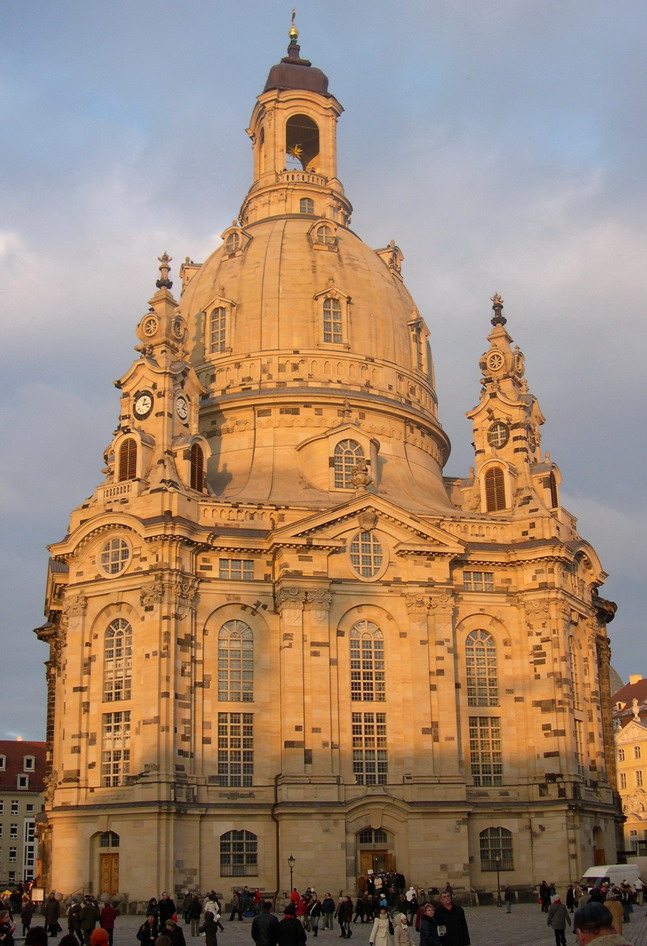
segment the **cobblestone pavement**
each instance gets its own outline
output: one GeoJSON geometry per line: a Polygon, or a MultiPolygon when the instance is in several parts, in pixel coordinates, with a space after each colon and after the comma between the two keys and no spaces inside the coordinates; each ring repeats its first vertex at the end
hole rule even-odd
{"type": "MultiPolygon", "coordinates": [[[[536,904],[513,905],[512,914],[507,914],[504,907],[486,906],[465,908],[473,946],[555,946],[554,934],[546,925],[545,915],[536,904]]],[[[226,931],[219,935],[219,946],[252,946],[251,934],[251,919],[229,921],[225,914],[222,921],[226,931]]],[[[647,946],[647,906],[636,908],[629,924],[624,927],[623,934],[631,946],[647,946]]],[[[139,946],[135,933],[144,918],[139,916],[124,916],[118,918],[115,930],[114,946],[139,946]]],[[[370,925],[354,924],[353,946],[368,946],[370,925]]],[[[337,925],[333,931],[322,931],[317,938],[318,946],[335,946],[339,937],[337,925]]],[[[190,938],[188,926],[183,925],[187,946],[202,946],[204,938],[190,938]]],[[[567,946],[576,946],[576,939],[571,930],[567,930],[567,946]]],[[[307,942],[312,946],[314,938],[310,932],[307,942]]],[[[417,944],[417,934],[412,930],[412,940],[417,944]]],[[[55,941],[49,940],[55,946],[55,941]]]]}

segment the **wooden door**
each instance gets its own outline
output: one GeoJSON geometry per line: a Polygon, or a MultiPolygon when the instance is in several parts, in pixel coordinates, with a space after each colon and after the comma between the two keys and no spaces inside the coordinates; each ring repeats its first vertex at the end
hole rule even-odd
{"type": "Polygon", "coordinates": [[[365,850],[360,852],[360,866],[361,872],[364,876],[370,868],[376,873],[382,871],[389,872],[392,868],[392,854],[387,850],[365,850]]]}
{"type": "Polygon", "coordinates": [[[100,854],[100,892],[115,895],[119,892],[119,854],[100,854]]]}

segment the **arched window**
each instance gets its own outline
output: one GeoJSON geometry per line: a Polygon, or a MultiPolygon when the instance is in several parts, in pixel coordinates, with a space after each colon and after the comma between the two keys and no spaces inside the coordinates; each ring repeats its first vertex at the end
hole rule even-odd
{"type": "Polygon", "coordinates": [[[557,484],[555,474],[551,471],[547,479],[547,483],[550,497],[550,505],[552,509],[556,508],[559,504],[558,499],[557,488],[557,484]]]}
{"type": "Polygon", "coordinates": [[[209,349],[210,353],[215,353],[224,351],[227,346],[227,309],[223,306],[218,306],[211,312],[209,322],[209,349]]]}
{"type": "Polygon", "coordinates": [[[504,477],[503,470],[499,467],[494,467],[487,470],[485,477],[486,511],[491,512],[498,511],[506,508],[504,477]]]}
{"type": "Polygon", "coordinates": [[[99,848],[115,848],[120,846],[120,839],[119,835],[111,831],[101,833],[99,840],[99,848]]]}
{"type": "Polygon", "coordinates": [[[137,442],[132,438],[128,438],[121,442],[119,450],[118,471],[118,481],[125,481],[136,477],[137,467],[137,442]]]}
{"type": "Polygon", "coordinates": [[[388,837],[386,832],[381,829],[367,828],[358,832],[357,838],[360,845],[388,845],[388,837]]]}
{"type": "Polygon", "coordinates": [[[103,698],[105,702],[113,702],[131,699],[132,649],[132,628],[128,621],[122,618],[118,618],[112,621],[105,633],[104,652],[104,694],[103,698]]]}
{"type": "Polygon", "coordinates": [[[300,198],[300,213],[309,215],[314,214],[314,203],[313,199],[309,198],[300,198]]]}
{"type": "Polygon", "coordinates": [[[479,836],[481,867],[481,871],[514,870],[513,856],[512,833],[508,830],[501,827],[490,827],[481,832],[479,836]]]}
{"type": "Polygon", "coordinates": [[[220,876],[254,876],[258,874],[257,853],[257,836],[251,832],[244,830],[240,831],[230,831],[220,836],[220,876]]]}
{"type": "Polygon", "coordinates": [[[329,297],[324,300],[323,307],[323,339],[325,343],[341,344],[343,340],[342,319],[342,307],[339,299],[329,297]]]}
{"type": "Polygon", "coordinates": [[[190,485],[192,489],[199,491],[203,491],[204,487],[204,452],[199,444],[193,443],[190,449],[190,485]]]}
{"type": "Polygon", "coordinates": [[[130,559],[130,545],[122,538],[119,537],[108,540],[103,546],[100,557],[100,563],[101,567],[105,573],[112,576],[117,575],[124,571],[130,559]]]}
{"type": "Polygon", "coordinates": [[[383,702],[385,698],[385,670],[383,634],[379,627],[371,621],[360,621],[354,625],[350,632],[351,699],[353,701],[374,701],[383,702]]]}
{"type": "Polygon", "coordinates": [[[478,629],[473,631],[467,636],[465,644],[465,653],[468,706],[495,706],[499,703],[496,647],[494,639],[486,630],[478,629]]]}
{"type": "Polygon", "coordinates": [[[218,699],[223,702],[234,701],[252,702],[253,698],[253,673],[254,645],[252,629],[244,622],[237,620],[232,620],[225,623],[219,631],[218,646],[218,699]]]}
{"type": "Polygon", "coordinates": [[[581,673],[580,663],[582,655],[580,643],[575,637],[571,635],[568,640],[569,646],[569,655],[571,675],[571,684],[574,709],[582,710],[582,696],[581,673]]]}
{"type": "Polygon", "coordinates": [[[316,171],[316,166],[319,153],[319,128],[311,117],[297,114],[290,117],[286,124],[286,164],[288,168],[293,168],[312,171],[316,171]]]}
{"type": "Polygon", "coordinates": [[[359,461],[364,459],[364,452],[360,444],[353,440],[348,439],[340,441],[335,447],[333,459],[334,477],[334,487],[337,489],[349,489],[353,488],[351,477],[359,461]]]}

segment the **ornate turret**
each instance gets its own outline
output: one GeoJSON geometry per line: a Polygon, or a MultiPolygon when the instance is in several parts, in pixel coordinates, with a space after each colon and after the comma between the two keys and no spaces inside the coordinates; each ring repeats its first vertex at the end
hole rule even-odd
{"type": "Polygon", "coordinates": [[[479,404],[466,415],[473,423],[475,462],[473,479],[463,482],[463,507],[490,513],[510,513],[517,509],[526,512],[530,501],[535,500],[546,510],[557,512],[559,507],[558,486],[561,478],[558,467],[552,463],[548,454],[542,460],[540,427],[545,421],[537,400],[528,390],[523,353],[518,346],[512,347],[512,339],[506,328],[507,320],[503,313],[503,300],[498,293],[491,298],[494,315],[491,320],[493,328],[487,337],[490,345],[479,361],[482,388],[479,404]]]}

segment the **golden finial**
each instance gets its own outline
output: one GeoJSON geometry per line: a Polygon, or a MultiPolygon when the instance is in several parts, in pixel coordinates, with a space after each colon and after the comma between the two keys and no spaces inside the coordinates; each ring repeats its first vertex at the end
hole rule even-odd
{"type": "Polygon", "coordinates": [[[296,9],[293,9],[292,12],[291,22],[291,26],[289,32],[290,43],[296,43],[299,35],[299,32],[295,25],[296,9]]]}

